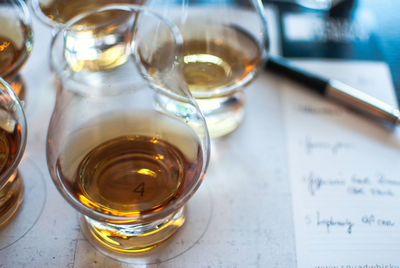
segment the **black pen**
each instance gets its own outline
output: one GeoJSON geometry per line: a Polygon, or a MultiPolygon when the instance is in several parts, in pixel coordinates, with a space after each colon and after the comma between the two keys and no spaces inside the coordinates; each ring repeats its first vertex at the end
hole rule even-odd
{"type": "Polygon", "coordinates": [[[351,109],[361,112],[366,115],[395,125],[400,124],[400,111],[393,107],[348,85],[333,79],[328,79],[295,66],[285,59],[281,57],[270,57],[266,63],[265,67],[266,69],[282,75],[309,87],[323,96],[334,100],[346,106],[351,109]]]}

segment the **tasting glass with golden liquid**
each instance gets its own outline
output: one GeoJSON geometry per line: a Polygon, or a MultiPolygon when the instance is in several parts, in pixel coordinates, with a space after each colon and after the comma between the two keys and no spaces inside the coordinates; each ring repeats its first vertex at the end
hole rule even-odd
{"type": "Polygon", "coordinates": [[[4,78],[9,83],[22,101],[24,98],[24,85],[22,79],[18,74],[19,71],[27,59],[31,52],[33,43],[33,34],[31,24],[31,19],[28,8],[23,0],[0,0],[0,76],[4,78]]]}
{"type": "Polygon", "coordinates": [[[185,222],[185,204],[198,188],[204,177],[209,157],[209,136],[204,118],[197,104],[184,84],[180,70],[179,55],[182,39],[177,28],[157,14],[135,5],[117,5],[99,9],[78,15],[57,32],[52,41],[51,50],[51,66],[56,78],[57,92],[56,102],[49,126],[47,140],[47,162],[52,179],[59,191],[68,202],[81,213],[81,230],[97,249],[108,255],[118,254],[127,255],[143,252],[155,247],[173,235],[185,222]],[[185,104],[184,108],[173,114],[166,112],[155,104],[155,97],[159,95],[185,104]],[[159,62],[157,76],[150,77],[144,68],[155,61],[159,62]],[[170,45],[163,55],[155,54],[160,44],[159,39],[169,40],[170,45]],[[168,85],[159,89],[156,84],[168,85]]]}
{"type": "MultiPolygon", "coordinates": [[[[237,128],[244,116],[244,97],[243,90],[254,78],[259,67],[266,58],[267,25],[261,0],[218,0],[212,1],[190,0],[148,0],[144,5],[166,17],[178,26],[184,38],[184,42],[182,50],[183,64],[183,73],[185,81],[192,94],[196,99],[206,119],[211,137],[217,137],[225,135],[237,128]]],[[[160,105],[172,110],[179,109],[180,104],[173,105],[167,100],[159,98],[160,105]]],[[[160,46],[158,54],[162,55],[169,46],[168,41],[164,41],[164,45],[160,46]]],[[[152,74],[156,74],[150,66],[148,72],[152,74]]]]}
{"type": "Polygon", "coordinates": [[[25,149],[27,136],[27,129],[25,117],[21,104],[14,92],[6,81],[0,77],[0,228],[9,222],[19,209],[24,199],[24,184],[17,168],[23,155],[25,149]]]}
{"type": "Polygon", "coordinates": [[[54,28],[58,28],[63,26],[69,20],[80,13],[83,13],[92,10],[98,9],[107,5],[114,4],[141,4],[146,0],[31,0],[31,4],[35,14],[42,22],[54,28]]]}

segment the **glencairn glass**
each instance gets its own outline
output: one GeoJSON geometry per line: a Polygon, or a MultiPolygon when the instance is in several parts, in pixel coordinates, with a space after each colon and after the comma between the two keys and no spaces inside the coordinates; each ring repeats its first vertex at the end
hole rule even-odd
{"type": "Polygon", "coordinates": [[[27,136],[27,130],[25,116],[21,104],[19,100],[7,82],[0,77],[0,228],[9,222],[19,209],[24,199],[24,184],[17,168],[23,155],[25,149],[27,136]]]}
{"type": "Polygon", "coordinates": [[[22,79],[18,74],[18,72],[26,61],[31,52],[33,43],[33,34],[31,24],[31,19],[28,8],[23,0],[1,0],[0,5],[0,76],[4,78],[12,87],[20,98],[24,96],[24,88],[22,79]]]}
{"type": "MultiPolygon", "coordinates": [[[[244,114],[244,95],[243,90],[254,78],[259,68],[267,55],[267,25],[261,0],[218,0],[214,1],[186,0],[179,1],[173,0],[147,0],[144,5],[158,12],[178,26],[183,36],[184,42],[182,50],[184,79],[192,94],[196,99],[206,119],[211,137],[223,136],[233,131],[242,121],[244,114]]],[[[174,111],[180,104],[173,105],[167,100],[160,98],[159,103],[163,106],[168,107],[174,111]]],[[[157,53],[161,56],[170,45],[166,40],[157,53]]],[[[154,75],[151,69],[149,75],[154,75]]]]}
{"type": "Polygon", "coordinates": [[[182,39],[177,28],[159,15],[137,5],[113,5],[78,15],[57,32],[52,41],[51,50],[51,66],[56,78],[57,92],[56,102],[49,126],[47,140],[47,163],[52,178],[59,191],[68,202],[81,213],[81,229],[89,240],[102,252],[132,254],[149,250],[173,235],[185,222],[185,204],[198,188],[204,177],[209,157],[209,139],[207,127],[200,109],[183,82],[180,68],[179,55],[182,39]],[[185,104],[184,108],[174,113],[166,113],[155,103],[155,97],[159,95],[185,104]],[[143,64],[148,64],[158,60],[163,67],[152,81],[145,76],[143,64]],[[169,41],[170,46],[164,55],[154,54],[159,46],[158,38],[169,41]],[[87,42],[74,46],[70,42],[78,35],[87,37],[87,42]],[[109,61],[107,51],[114,48],[119,52],[119,57],[112,56],[113,61],[109,61]],[[168,86],[163,88],[155,87],[157,83],[168,86]]]}

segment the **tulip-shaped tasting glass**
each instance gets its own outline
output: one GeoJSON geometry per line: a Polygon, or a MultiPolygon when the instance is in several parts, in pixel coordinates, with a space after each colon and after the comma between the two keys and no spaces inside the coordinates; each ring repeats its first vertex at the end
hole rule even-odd
{"type": "Polygon", "coordinates": [[[22,100],[24,97],[24,84],[18,72],[26,61],[31,52],[33,43],[33,33],[31,25],[31,19],[28,8],[23,0],[1,0],[0,3],[0,76],[4,78],[11,86],[20,98],[22,100]]]}
{"type": "Polygon", "coordinates": [[[0,227],[4,225],[13,217],[20,207],[24,198],[24,185],[22,179],[19,174],[17,168],[25,149],[27,134],[27,130],[24,112],[20,103],[17,97],[7,82],[0,77],[0,227]]]}
{"type": "MultiPolygon", "coordinates": [[[[244,106],[245,102],[243,90],[254,78],[259,68],[266,57],[267,53],[266,49],[268,37],[266,20],[261,0],[216,0],[212,1],[194,0],[147,0],[144,5],[158,12],[173,22],[179,27],[184,39],[182,52],[183,62],[183,71],[185,82],[200,106],[206,119],[211,138],[225,135],[233,131],[242,121],[245,111],[244,106]]],[[[168,47],[167,39],[158,52],[161,56],[168,47]]],[[[161,104],[174,109],[170,102],[162,99],[158,100],[161,104]]],[[[155,74],[150,69],[149,74],[155,74]]]]}
{"type": "Polygon", "coordinates": [[[154,247],[175,233],[185,221],[184,205],[197,189],[204,177],[209,157],[209,137],[204,118],[196,103],[185,86],[179,71],[179,51],[182,41],[178,29],[158,15],[136,5],[119,5],[88,12],[73,19],[53,37],[51,49],[51,62],[58,86],[56,102],[49,126],[47,140],[47,160],[52,179],[63,197],[82,214],[81,228],[91,242],[100,249],[127,253],[140,252],[154,247]],[[157,59],[164,66],[152,81],[169,85],[170,89],[153,87],[140,65],[157,59]],[[154,97],[160,95],[184,103],[185,107],[174,114],[166,113],[155,105],[154,97]],[[168,39],[174,45],[162,55],[154,54],[160,44],[158,38],[168,39]]]}

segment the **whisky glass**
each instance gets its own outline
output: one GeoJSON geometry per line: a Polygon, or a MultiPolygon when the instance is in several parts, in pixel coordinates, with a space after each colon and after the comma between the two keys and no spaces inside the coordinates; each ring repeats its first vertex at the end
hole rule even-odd
{"type": "Polygon", "coordinates": [[[37,17],[44,23],[49,26],[53,28],[59,28],[66,24],[68,20],[81,13],[87,12],[91,10],[95,10],[110,4],[140,4],[146,0],[31,0],[31,5],[34,12],[37,17]]]}
{"type": "MultiPolygon", "coordinates": [[[[163,15],[178,26],[183,36],[184,42],[182,50],[183,64],[183,73],[185,81],[192,94],[196,99],[206,119],[211,137],[217,137],[225,135],[237,128],[244,116],[244,96],[243,89],[252,81],[267,55],[267,26],[262,3],[257,0],[218,0],[214,1],[186,0],[179,1],[171,0],[147,0],[144,5],[163,15]]],[[[180,103],[173,107],[168,100],[160,98],[159,103],[168,109],[179,109],[180,103]]],[[[166,40],[164,45],[160,47],[159,54],[164,54],[163,50],[169,48],[166,40]]],[[[149,75],[155,75],[150,68],[149,75]]]]}
{"type": "Polygon", "coordinates": [[[23,0],[1,0],[0,5],[0,76],[4,78],[11,86],[15,91],[19,97],[23,97],[23,83],[18,74],[18,72],[26,61],[31,53],[33,42],[33,35],[31,23],[31,18],[27,6],[23,0]]]}
{"type": "Polygon", "coordinates": [[[67,23],[53,38],[51,48],[51,67],[55,75],[57,90],[56,102],[49,126],[47,140],[47,163],[52,178],[59,191],[68,202],[81,213],[81,230],[97,249],[106,254],[136,254],[153,248],[173,235],[185,222],[185,204],[198,188],[204,177],[209,157],[209,138],[206,124],[200,109],[184,83],[180,70],[179,55],[182,39],[177,28],[159,15],[136,5],[113,5],[79,15],[67,23]],[[184,103],[185,107],[173,114],[164,112],[154,100],[159,95],[184,103]],[[152,82],[145,78],[142,64],[150,63],[157,56],[163,67],[152,82]],[[163,56],[153,54],[159,46],[158,38],[168,39],[171,45],[163,56]],[[77,35],[87,35],[87,43],[73,46],[69,42],[77,35]],[[169,86],[164,88],[155,87],[158,82],[169,86]],[[120,52],[108,54],[110,50],[120,52]],[[119,14],[115,18],[109,14],[119,14]],[[98,17],[103,18],[99,24],[98,17]]]}
{"type": "Polygon", "coordinates": [[[27,130],[25,116],[20,102],[8,83],[4,79],[0,77],[0,228],[8,223],[20,208],[24,198],[24,185],[17,168],[23,155],[25,149],[27,136],[27,130]]]}

